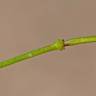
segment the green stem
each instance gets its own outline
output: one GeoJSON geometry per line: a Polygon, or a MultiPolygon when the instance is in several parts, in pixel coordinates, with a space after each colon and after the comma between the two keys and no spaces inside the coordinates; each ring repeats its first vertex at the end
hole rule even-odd
{"type": "Polygon", "coordinates": [[[64,42],[64,40],[60,39],[59,39],[54,43],[41,48],[35,50],[29,51],[14,57],[0,62],[0,68],[2,68],[12,64],[14,64],[21,61],[25,60],[29,58],[33,58],[32,57],[40,55],[51,51],[59,50],[63,50],[66,46],[70,46],[75,45],[87,43],[96,42],[96,36],[85,36],[87,37],[82,37],[74,38],[67,40],[64,42]]]}
{"type": "Polygon", "coordinates": [[[87,37],[82,37],[74,38],[67,40],[66,39],[65,45],[70,46],[82,44],[94,42],[96,42],[96,36],[85,36],[87,37]]]}
{"type": "Polygon", "coordinates": [[[29,58],[30,58],[43,54],[51,51],[60,50],[64,49],[64,40],[59,39],[54,43],[41,48],[36,49],[36,50],[29,51],[14,57],[7,60],[1,61],[0,64],[0,68],[2,68],[15,63],[25,60],[29,58]]]}

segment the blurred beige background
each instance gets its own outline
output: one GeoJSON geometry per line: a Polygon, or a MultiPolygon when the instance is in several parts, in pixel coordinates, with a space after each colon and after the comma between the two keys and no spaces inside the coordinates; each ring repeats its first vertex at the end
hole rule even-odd
{"type": "MultiPolygon", "coordinates": [[[[8,58],[29,50],[43,46],[52,42],[58,38],[65,38],[65,40],[72,37],[81,36],[92,35],[96,35],[96,1],[94,0],[0,0],[0,53],[4,53],[4,56],[0,58],[1,61],[8,58]]],[[[96,45],[94,44],[85,44],[87,45],[83,45],[74,47],[70,47],[66,49],[67,50],[61,52],[59,51],[50,53],[27,60],[0,70],[0,96],[96,96],[96,45]]]]}

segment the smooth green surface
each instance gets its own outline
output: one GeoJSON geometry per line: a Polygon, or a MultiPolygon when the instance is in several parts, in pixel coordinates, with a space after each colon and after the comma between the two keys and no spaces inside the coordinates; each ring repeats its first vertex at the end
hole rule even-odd
{"type": "Polygon", "coordinates": [[[26,52],[17,56],[4,61],[0,62],[0,68],[2,68],[15,63],[25,60],[29,58],[33,58],[32,57],[40,55],[48,52],[56,50],[60,50],[64,49],[64,41],[60,39],[59,39],[54,43],[41,48],[34,50],[26,52]]]}
{"type": "Polygon", "coordinates": [[[67,46],[77,45],[80,44],[89,43],[96,42],[96,36],[85,36],[87,37],[83,37],[73,38],[65,41],[61,39],[59,39],[55,42],[54,43],[41,48],[39,48],[35,50],[29,51],[14,57],[0,62],[0,68],[2,68],[12,64],[14,64],[21,61],[25,60],[29,58],[33,58],[32,57],[40,55],[48,52],[58,50],[62,50],[67,46]]]}
{"type": "Polygon", "coordinates": [[[87,37],[83,37],[73,38],[68,40],[67,39],[65,43],[70,46],[82,44],[94,42],[96,42],[96,36],[85,36],[87,37]]]}

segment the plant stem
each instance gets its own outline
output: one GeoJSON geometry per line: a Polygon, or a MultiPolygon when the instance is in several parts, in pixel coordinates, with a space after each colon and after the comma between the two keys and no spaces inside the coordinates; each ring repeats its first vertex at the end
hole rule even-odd
{"type": "Polygon", "coordinates": [[[64,40],[59,39],[54,43],[41,48],[35,49],[37,50],[32,50],[19,55],[14,57],[0,62],[0,68],[2,68],[15,63],[25,60],[29,58],[30,58],[43,54],[51,51],[60,50],[64,49],[64,40]]]}
{"type": "Polygon", "coordinates": [[[65,41],[65,45],[67,46],[71,46],[76,45],[83,44],[87,43],[96,42],[96,36],[88,36],[84,37],[79,37],[70,39],[65,41]]]}
{"type": "Polygon", "coordinates": [[[27,59],[30,58],[43,54],[51,51],[59,50],[63,50],[66,46],[70,46],[82,44],[87,43],[96,42],[96,36],[85,36],[87,37],[83,37],[73,38],[65,41],[61,39],[58,39],[55,43],[48,45],[44,47],[29,51],[14,57],[0,62],[0,68],[7,67],[5,66],[11,65],[16,63],[27,59]]]}

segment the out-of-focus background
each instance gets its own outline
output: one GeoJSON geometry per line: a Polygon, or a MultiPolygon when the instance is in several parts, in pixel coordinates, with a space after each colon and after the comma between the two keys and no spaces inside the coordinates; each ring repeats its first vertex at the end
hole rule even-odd
{"type": "MultiPolygon", "coordinates": [[[[40,47],[41,47],[54,41],[59,38],[63,38],[68,39],[72,37],[81,36],[92,35],[96,35],[96,1],[94,0],[0,0],[0,53],[4,55],[3,56],[1,55],[0,59],[1,61],[6,59],[17,55],[26,51],[40,47]]],[[[0,95],[3,96],[96,96],[96,44],[87,44],[85,45],[70,47],[66,48],[66,50],[62,51],[53,52],[40,56],[27,60],[0,70],[0,95]]]]}

